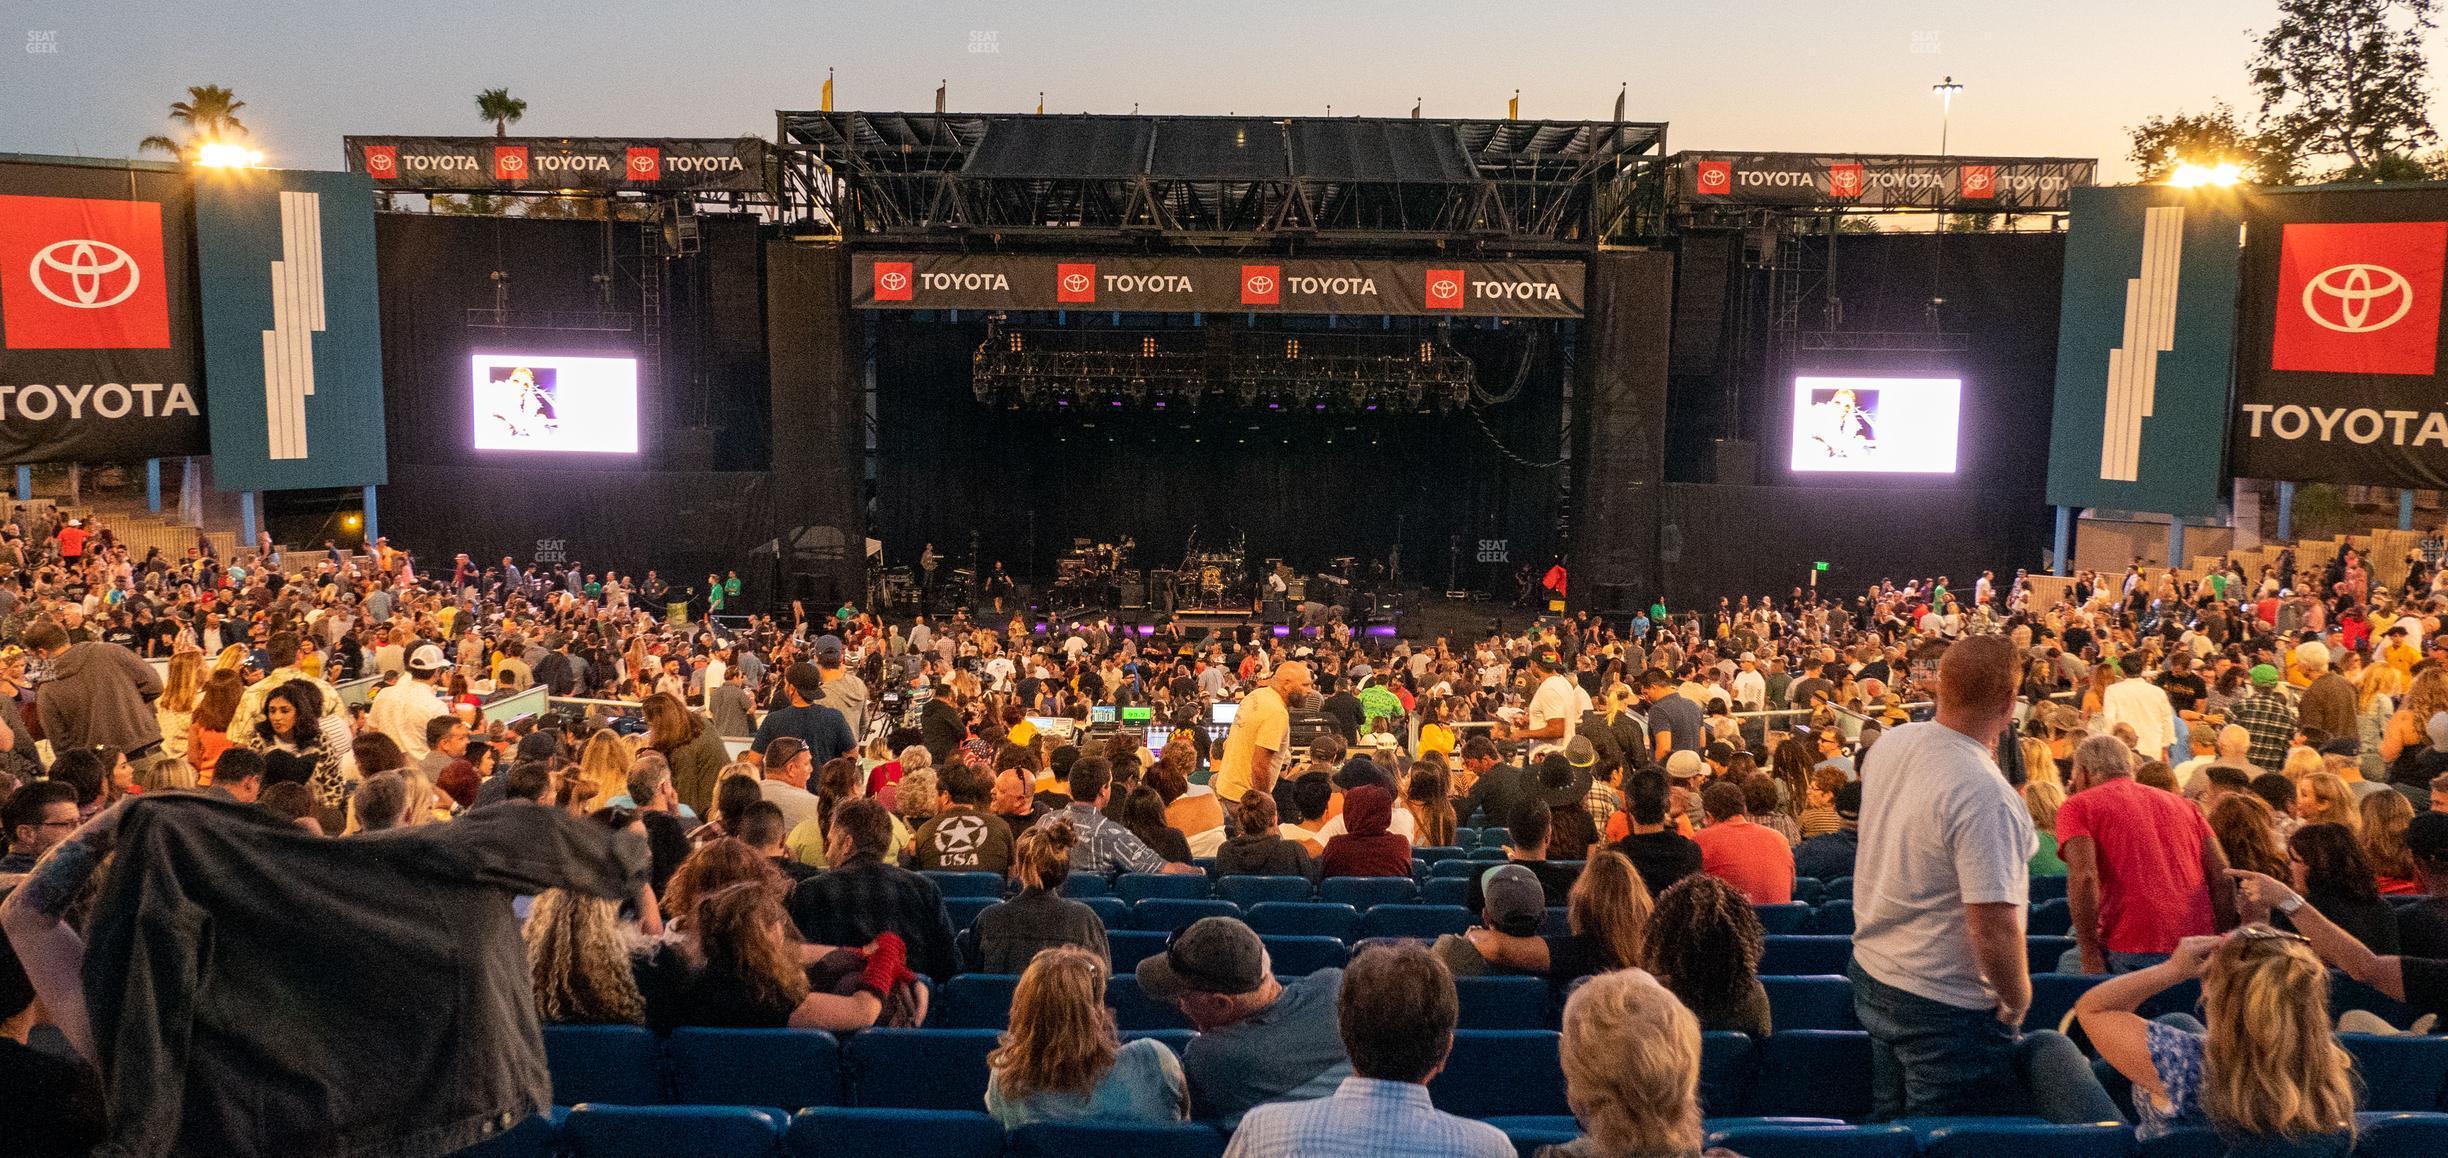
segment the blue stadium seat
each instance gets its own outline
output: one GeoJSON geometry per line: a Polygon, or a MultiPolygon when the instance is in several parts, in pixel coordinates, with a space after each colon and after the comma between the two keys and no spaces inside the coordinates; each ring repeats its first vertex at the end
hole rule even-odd
{"type": "Polygon", "coordinates": [[[1343,967],[1348,961],[1350,950],[1346,943],[1337,936],[1262,936],[1274,974],[1285,977],[1304,977],[1320,969],[1343,967]]]}
{"type": "Polygon", "coordinates": [[[1194,857],[1191,862],[1192,866],[1212,880],[1218,876],[1217,861],[1215,857],[1194,857]]]}
{"type": "Polygon", "coordinates": [[[1320,902],[1289,902],[1271,901],[1249,906],[1244,919],[1260,936],[1329,936],[1350,940],[1360,927],[1361,915],[1351,904],[1320,902]]]}
{"type": "Polygon", "coordinates": [[[2448,1152],[2448,1113],[2404,1113],[2361,1116],[2356,1158],[2434,1158],[2448,1152]]]}
{"type": "Polygon", "coordinates": [[[1456,846],[1468,849],[1476,845],[1479,828],[1464,824],[1456,828],[1454,840],[1456,846]]]}
{"type": "Polygon", "coordinates": [[[2034,902],[2065,899],[2067,895],[2068,883],[2069,878],[2063,875],[2051,875],[2030,877],[2029,895],[2034,902]]]}
{"type": "Polygon", "coordinates": [[[1746,1111],[1753,1114],[1830,1117],[1848,1121],[1866,1119],[1871,1106],[1870,1074],[1872,1050],[1867,1032],[1795,1030],[1777,1032],[1758,1044],[1758,1073],[1746,1111]]]}
{"type": "Polygon", "coordinates": [[[2062,936],[2070,934],[2071,916],[2069,903],[2063,897],[2034,903],[2031,907],[2027,927],[2027,935],[2062,936]]]}
{"type": "Polygon", "coordinates": [[[453,1158],[557,1158],[561,1150],[560,1131],[569,1111],[567,1107],[554,1107],[546,1113],[535,1115],[487,1141],[459,1152],[453,1158]]]}
{"type": "Polygon", "coordinates": [[[1459,1028],[1497,1030],[1554,1028],[1554,1019],[1549,985],[1544,978],[1529,976],[1456,977],[1460,1016],[1459,1028]]]}
{"type": "Polygon", "coordinates": [[[1364,911],[1379,904],[1396,904],[1413,903],[1419,889],[1412,879],[1391,877],[1327,877],[1319,883],[1318,897],[1321,902],[1349,905],[1364,911]]]}
{"type": "Polygon", "coordinates": [[[1111,884],[1101,875],[1081,873],[1074,873],[1067,877],[1060,891],[1064,896],[1076,899],[1112,896],[1111,884]]]}
{"type": "Polygon", "coordinates": [[[2155,1137],[2140,1140],[2138,1147],[2139,1158],[2231,1158],[2228,1146],[2214,1128],[2196,1126],[2179,1128],[2155,1137]]]}
{"type": "Polygon", "coordinates": [[[850,1072],[847,1104],[860,1107],[970,1111],[982,1109],[988,1078],[985,1057],[996,1047],[1000,1032],[993,1029],[875,1029],[862,1030],[846,1039],[844,1054],[850,1072]]]}
{"type": "Polygon", "coordinates": [[[1852,940],[1845,936],[1772,936],[1767,936],[1759,971],[1763,975],[1843,975],[1852,959],[1852,940]]]}
{"type": "Polygon", "coordinates": [[[1535,1158],[1544,1148],[1568,1143],[1579,1137],[1581,1132],[1578,1124],[1571,1116],[1527,1115],[1494,1117],[1483,1120],[1504,1132],[1519,1158],[1535,1158]]]}
{"type": "Polygon", "coordinates": [[[1745,1112],[1756,1075],[1756,1043],[1748,1035],[1724,1030],[1703,1033],[1700,1085],[1700,1100],[1704,1113],[1719,1117],[1745,1112]]]}
{"type": "Polygon", "coordinates": [[[1204,1122],[1156,1125],[1082,1121],[1034,1123],[1012,1133],[1010,1140],[1013,1158],[1220,1158],[1226,1148],[1226,1136],[1204,1122]]]}
{"type": "Polygon", "coordinates": [[[1108,930],[1131,928],[1132,910],[1130,903],[1113,896],[1098,895],[1076,899],[1094,911],[1108,930]]]}
{"type": "Polygon", "coordinates": [[[1134,904],[1151,899],[1205,900],[1213,897],[1213,882],[1203,874],[1124,873],[1115,881],[1115,895],[1134,904]]]}
{"type": "Polygon", "coordinates": [[[1221,877],[1215,882],[1214,895],[1232,902],[1247,910],[1260,903],[1277,902],[1307,902],[1314,896],[1314,887],[1308,879],[1298,876],[1263,876],[1239,875],[1221,877]]]}
{"type": "Polygon", "coordinates": [[[800,1112],[791,1122],[785,1139],[793,1158],[968,1158],[999,1153],[1005,1141],[1001,1124],[981,1111],[926,1110],[838,1107],[819,1107],[800,1112]]]}
{"type": "Polygon", "coordinates": [[[1853,878],[1848,876],[1830,879],[1824,882],[1824,886],[1822,900],[1853,900],[1853,878]]]}
{"type": "Polygon", "coordinates": [[[1458,877],[1438,877],[1432,876],[1421,883],[1420,902],[1425,904],[1462,906],[1467,903],[1469,879],[1458,877]]]}
{"type": "Polygon", "coordinates": [[[1753,905],[1754,911],[1763,926],[1764,932],[1770,935],[1806,934],[1814,911],[1810,905],[1797,903],[1753,905]]]}
{"type": "Polygon", "coordinates": [[[1501,852],[1509,843],[1510,837],[1508,829],[1502,825],[1489,824],[1478,829],[1476,839],[1471,848],[1475,854],[1494,852],[1501,852]]]}
{"type": "Polygon", "coordinates": [[[1414,881],[1426,879],[1431,862],[1415,856],[1410,860],[1410,868],[1409,877],[1414,881]]]}
{"type": "Polygon", "coordinates": [[[1177,1055],[1181,1054],[1195,1035],[1195,1031],[1190,1028],[1174,1029],[1123,1031],[1119,1034],[1124,1041],[1146,1038],[1162,1042],[1177,1055]]]}
{"type": "Polygon", "coordinates": [[[596,1026],[548,1025],[542,1028],[555,1105],[595,1102],[634,1105],[651,1105],[663,1103],[656,1038],[643,1026],[596,1026]]]}
{"type": "Polygon", "coordinates": [[[671,1063],[674,1103],[694,1105],[742,1105],[778,1108],[788,1113],[807,1107],[836,1105],[842,1101],[841,1048],[834,1035],[818,1030],[772,1029],[679,1028],[667,1039],[666,1052],[671,1063]]]}
{"type": "Polygon", "coordinates": [[[1001,898],[1006,892],[1006,882],[1000,874],[987,872],[947,871],[922,871],[921,876],[935,882],[944,898],[965,897],[1001,898]]]}
{"type": "Polygon", "coordinates": [[[960,896],[944,898],[944,904],[953,924],[954,930],[965,930],[987,909],[1001,903],[1001,899],[996,897],[960,896]]]}
{"type": "Polygon", "coordinates": [[[1815,935],[1850,936],[1854,930],[1854,912],[1851,900],[1823,902],[1815,908],[1807,931],[1815,935]]]}
{"type": "Polygon", "coordinates": [[[1477,857],[1472,859],[1438,861],[1431,865],[1429,875],[1432,879],[1439,878],[1467,879],[1478,876],[1486,870],[1506,862],[1499,859],[1477,857]]]}
{"type": "Polygon", "coordinates": [[[2035,972],[2031,977],[2034,999],[2023,1024],[2030,1029],[2057,1029],[2081,995],[2094,985],[2106,980],[2105,976],[2035,972]]]}
{"type": "Polygon", "coordinates": [[[1141,990],[1135,975],[1123,974],[1109,978],[1106,990],[1106,1004],[1114,1010],[1117,1028],[1124,1032],[1189,1028],[1190,1023],[1171,1002],[1152,999],[1141,990]]]}
{"type": "Polygon", "coordinates": [[[2078,947],[2075,939],[2069,936],[2026,936],[2028,968],[2033,974],[2056,972],[2064,951],[2078,947]]]}
{"type": "Polygon", "coordinates": [[[1770,1125],[1738,1125],[1709,1129],[1704,1144],[1742,1155],[1746,1158],[1914,1158],[1919,1143],[1912,1131],[1902,1125],[1814,1125],[1778,1124],[1770,1125]]]}
{"type": "Polygon", "coordinates": [[[1429,1091],[1437,1108],[1466,1117],[1570,1114],[1558,1053],[1560,1035],[1546,1030],[1456,1030],[1450,1056],[1443,1071],[1429,1082],[1429,1091]]]}
{"type": "Polygon", "coordinates": [[[1460,933],[1475,923],[1473,915],[1459,906],[1405,905],[1380,905],[1363,914],[1359,931],[1360,937],[1396,937],[1431,938],[1448,933],[1460,933]]]}
{"type": "Polygon", "coordinates": [[[1798,877],[1794,880],[1793,900],[1800,903],[1816,906],[1823,902],[1825,895],[1824,883],[1814,878],[1798,877]]]}
{"type": "Polygon", "coordinates": [[[1133,972],[1141,959],[1162,953],[1169,934],[1154,931],[1111,929],[1106,934],[1113,973],[1125,974],[1133,972]]]}
{"type": "Polygon", "coordinates": [[[1921,1158],[1987,1158],[2010,1153],[2019,1158],[2131,1158],[2138,1150],[2133,1130],[2124,1124],[2072,1124],[1966,1123],[1951,1125],[1930,1133],[1921,1143],[1921,1158]]]}
{"type": "Polygon", "coordinates": [[[1856,1016],[1851,985],[1847,978],[1840,976],[1771,976],[1760,977],[1771,1006],[1771,1025],[1777,1030],[1855,1030],[1861,1028],[1856,1016]]]}
{"type": "Polygon", "coordinates": [[[1464,859],[1467,855],[1467,849],[1458,845],[1451,846],[1426,846],[1413,849],[1414,859],[1425,861],[1432,865],[1441,861],[1451,859],[1464,859]]]}
{"type": "Polygon", "coordinates": [[[2330,974],[2330,1006],[2333,1015],[2351,1009],[2365,1010],[2400,1028],[2408,1027],[2416,1015],[2406,1004],[2354,979],[2340,971],[2332,970],[2330,974]]]}
{"type": "Polygon", "coordinates": [[[1206,917],[1219,916],[1238,918],[1242,915],[1240,908],[1232,902],[1214,899],[1152,898],[1133,905],[1131,928],[1172,933],[1206,917]]]}
{"type": "Polygon", "coordinates": [[[927,1026],[954,1029],[999,1029],[1006,1026],[1018,978],[1015,974],[972,974],[954,976],[933,993],[927,1026]]]}
{"type": "Polygon", "coordinates": [[[571,1110],[560,1135],[573,1158],[658,1158],[679,1153],[727,1158],[771,1158],[780,1152],[787,1117],[774,1110],[741,1106],[638,1106],[581,1104],[571,1110]]]}
{"type": "Polygon", "coordinates": [[[2366,1111],[2433,1111],[2441,1109],[2443,1088],[2448,1088],[2448,1037],[2347,1033],[2338,1035],[2339,1042],[2353,1057],[2363,1089],[2358,1106],[2366,1111]]]}

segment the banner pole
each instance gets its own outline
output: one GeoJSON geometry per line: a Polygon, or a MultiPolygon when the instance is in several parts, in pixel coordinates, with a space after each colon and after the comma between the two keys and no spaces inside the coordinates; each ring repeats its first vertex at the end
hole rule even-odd
{"type": "Polygon", "coordinates": [[[2398,529],[2402,531],[2410,531],[2414,529],[2415,490],[2408,488],[2401,488],[2398,493],[2398,529]]]}
{"type": "Polygon", "coordinates": [[[2073,526],[2073,508],[2059,504],[2055,509],[2056,522],[2055,526],[2052,575],[2064,578],[2070,574],[2070,554],[2073,526]]]}
{"type": "Polygon", "coordinates": [[[2281,545],[2291,546],[2294,537],[2292,529],[2292,507],[2295,495],[2295,483],[2288,481],[2279,481],[2277,485],[2278,506],[2276,532],[2281,545]]]}
{"type": "Polygon", "coordinates": [[[16,469],[16,493],[18,501],[23,502],[31,501],[33,497],[32,471],[30,465],[18,465],[16,469]]]}
{"type": "Polygon", "coordinates": [[[147,458],[146,463],[146,492],[149,513],[159,514],[161,510],[161,464],[159,458],[147,458]]]}
{"type": "Polygon", "coordinates": [[[240,491],[241,542],[239,551],[252,550],[256,544],[257,528],[256,491],[240,491]]]}
{"type": "Polygon", "coordinates": [[[363,520],[363,539],[368,548],[380,537],[376,498],[376,486],[370,484],[363,487],[362,496],[363,520]]]}
{"type": "Polygon", "coordinates": [[[2185,535],[2185,528],[2180,517],[2171,514],[2167,536],[2167,547],[2168,567],[2172,570],[2182,569],[2183,565],[2183,554],[2185,535]]]}

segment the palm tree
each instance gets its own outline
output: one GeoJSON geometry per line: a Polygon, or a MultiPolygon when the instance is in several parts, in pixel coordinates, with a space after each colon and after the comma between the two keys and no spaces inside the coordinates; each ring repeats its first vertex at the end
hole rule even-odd
{"type": "Polygon", "coordinates": [[[518,122],[527,108],[527,101],[511,97],[506,87],[481,91],[475,99],[481,118],[495,124],[497,138],[506,137],[508,125],[518,122]]]}
{"type": "Polygon", "coordinates": [[[139,151],[154,151],[167,153],[182,160],[192,160],[202,145],[246,135],[248,130],[236,114],[246,103],[235,99],[232,90],[216,85],[188,87],[189,100],[172,103],[169,109],[169,118],[185,127],[187,139],[183,142],[161,135],[148,136],[139,142],[139,151]]]}

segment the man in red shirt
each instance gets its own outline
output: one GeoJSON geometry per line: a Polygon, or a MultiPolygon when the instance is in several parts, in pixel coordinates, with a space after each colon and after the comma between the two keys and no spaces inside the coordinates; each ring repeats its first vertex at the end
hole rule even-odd
{"type": "Polygon", "coordinates": [[[1780,904],[1792,901],[1795,872],[1792,848],[1781,833],[1748,820],[1742,788],[1727,779],[1711,783],[1703,793],[1702,803],[1710,821],[1694,838],[1702,850],[1702,871],[1726,881],[1755,904],[1780,904]]]}
{"type": "Polygon", "coordinates": [[[2197,808],[2177,795],[2140,784],[2133,779],[2134,753],[2113,736],[2092,736],[2073,754],[2072,795],[2060,809],[2055,825],[2061,854],[2069,869],[2068,896],[2082,972],[2126,973],[2166,961],[2182,937],[2217,933],[2236,924],[2234,889],[2223,852],[2197,808]]]}
{"type": "Polygon", "coordinates": [[[63,560],[72,565],[81,560],[89,534],[83,527],[82,520],[72,519],[57,532],[56,537],[60,554],[63,560]]]}

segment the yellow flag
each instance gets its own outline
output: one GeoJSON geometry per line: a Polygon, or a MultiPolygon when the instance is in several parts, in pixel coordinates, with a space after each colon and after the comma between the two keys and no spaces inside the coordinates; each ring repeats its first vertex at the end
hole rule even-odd
{"type": "Polygon", "coordinates": [[[823,83],[821,93],[821,111],[832,111],[834,99],[834,83],[833,78],[829,69],[828,77],[823,83]]]}
{"type": "Polygon", "coordinates": [[[1513,97],[1508,101],[1508,120],[1517,120],[1519,112],[1519,90],[1515,90],[1513,97]]]}

